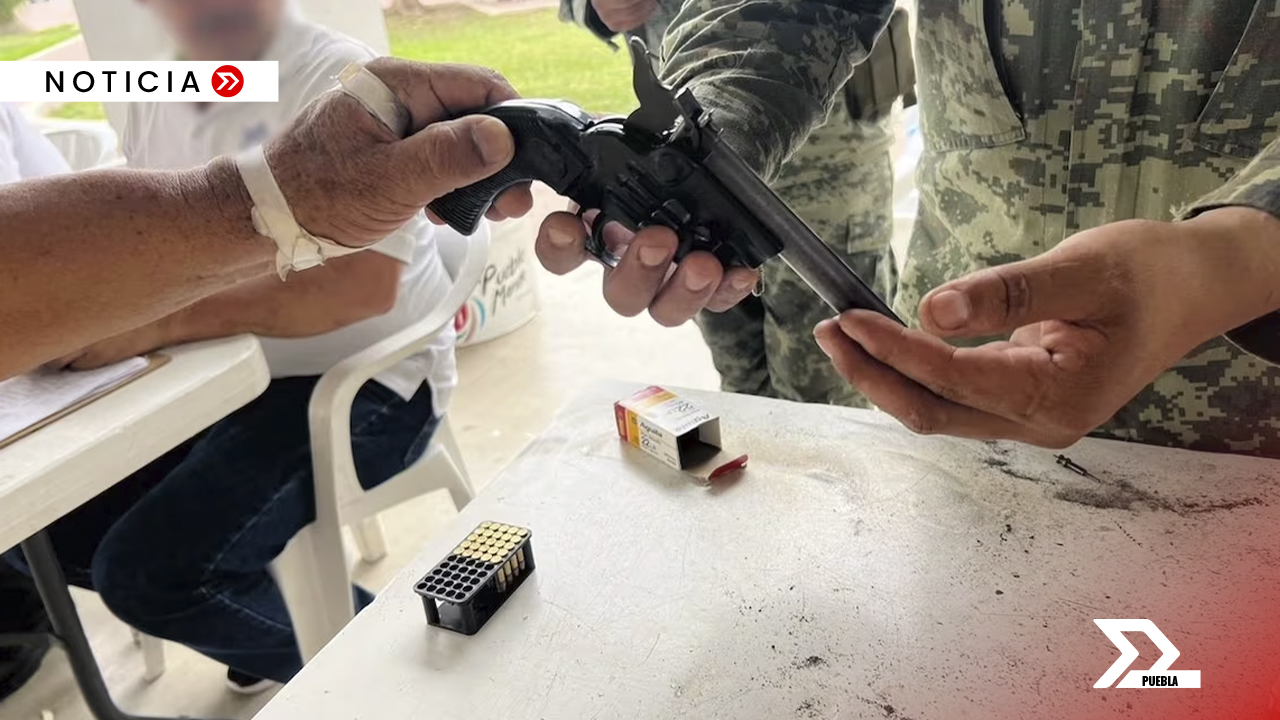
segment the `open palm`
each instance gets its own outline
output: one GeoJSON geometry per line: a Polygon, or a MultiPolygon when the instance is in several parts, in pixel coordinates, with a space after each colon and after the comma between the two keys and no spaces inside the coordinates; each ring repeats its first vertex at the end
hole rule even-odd
{"type": "Polygon", "coordinates": [[[921,434],[943,433],[965,437],[1013,439],[1048,447],[1066,447],[1107,420],[1161,372],[1215,332],[1194,319],[1200,288],[1191,279],[1193,264],[1179,254],[1168,236],[1182,231],[1172,224],[1136,221],[1105,226],[1076,235],[1049,252],[1031,260],[981,271],[938,288],[921,303],[922,330],[904,328],[873,313],[856,310],[819,326],[815,334],[841,374],[881,408],[921,434]],[[955,348],[943,338],[1002,336],[1010,338],[970,348],[955,348]]]}

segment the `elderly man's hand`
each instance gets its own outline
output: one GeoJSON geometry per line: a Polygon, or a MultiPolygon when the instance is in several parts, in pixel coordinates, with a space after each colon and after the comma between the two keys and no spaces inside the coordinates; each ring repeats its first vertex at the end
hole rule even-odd
{"type": "MultiPolygon", "coordinates": [[[[672,265],[679,241],[673,231],[661,227],[650,227],[632,235],[619,226],[613,225],[607,239],[612,250],[620,259],[617,268],[605,269],[603,294],[608,304],[619,314],[630,317],[647,310],[656,322],[666,326],[681,325],[703,309],[719,312],[729,309],[745,298],[755,286],[759,276],[757,272],[744,268],[725,269],[712,254],[694,251],[672,265]]],[[[536,252],[544,267],[556,274],[568,273],[593,257],[584,249],[589,227],[583,219],[572,213],[555,213],[544,220],[535,243],[536,252]]],[[[589,213],[584,216],[588,222],[594,215],[589,213]]]]}
{"type": "MultiPolygon", "coordinates": [[[[458,116],[517,96],[509,84],[493,71],[471,66],[419,63],[380,57],[366,66],[391,89],[413,118],[409,137],[399,140],[355,99],[343,93],[330,93],[310,105],[284,134],[266,147],[267,160],[299,224],[312,233],[352,247],[369,245],[389,235],[436,198],[494,174],[508,164],[514,155],[514,140],[504,123],[489,116],[458,116]]],[[[527,185],[508,190],[489,213],[491,220],[522,215],[532,207],[532,198],[527,185]]]]}
{"type": "Polygon", "coordinates": [[[1035,259],[981,271],[937,288],[924,299],[919,310],[924,331],[904,329],[872,312],[856,311],[819,325],[814,334],[841,374],[877,405],[918,433],[1018,440],[1047,447],[1064,448],[1106,421],[1145,386],[1196,346],[1275,308],[1280,221],[1257,211],[1228,207],[1179,224],[1139,221],[1116,223],[1081,233],[1035,259]],[[1009,340],[956,349],[941,338],[998,336],[1012,332],[1009,340]]]}

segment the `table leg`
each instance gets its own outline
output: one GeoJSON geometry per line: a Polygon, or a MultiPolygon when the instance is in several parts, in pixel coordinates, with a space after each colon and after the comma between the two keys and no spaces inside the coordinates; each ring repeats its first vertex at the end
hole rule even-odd
{"type": "Polygon", "coordinates": [[[63,574],[47,534],[43,530],[22,543],[22,549],[50,619],[54,634],[63,644],[78,685],[93,716],[99,720],[158,720],[129,715],[116,706],[107,689],[94,655],[85,635],[63,574]]]}

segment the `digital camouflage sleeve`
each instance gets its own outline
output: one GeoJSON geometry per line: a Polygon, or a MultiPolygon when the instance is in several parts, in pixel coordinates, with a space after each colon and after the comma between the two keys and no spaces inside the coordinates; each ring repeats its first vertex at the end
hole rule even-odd
{"type": "MultiPolygon", "coordinates": [[[[1182,215],[1188,217],[1216,208],[1231,206],[1244,206],[1268,212],[1280,219],[1280,139],[1272,142],[1238,174],[1220,188],[1201,199],[1182,215]]],[[[1227,334],[1229,339],[1244,350],[1274,363],[1280,364],[1280,313],[1271,313],[1227,334]]]]}
{"type": "Polygon", "coordinates": [[[664,80],[674,87],[691,87],[702,104],[713,112],[731,145],[767,181],[773,181],[781,167],[815,127],[822,125],[857,63],[865,59],[896,6],[892,0],[772,0],[768,2],[721,0],[686,0],[668,29],[663,44],[664,80]]]}
{"type": "MultiPolygon", "coordinates": [[[[1224,205],[1249,205],[1280,216],[1280,95],[1276,84],[1280,79],[1280,0],[1146,0],[1132,4],[1107,0],[918,0],[915,45],[924,150],[918,167],[919,211],[893,302],[896,312],[914,326],[921,297],[947,280],[1042,253],[1079,231],[1130,218],[1173,221],[1189,213],[1224,205]]],[[[667,77],[690,85],[732,131],[748,159],[770,175],[819,117],[834,90],[874,37],[889,3],[788,0],[690,0],[666,36],[667,77]]],[[[1280,369],[1241,349],[1280,359],[1257,341],[1277,338],[1275,318],[1266,318],[1230,334],[1238,345],[1219,337],[1196,349],[1147,387],[1097,432],[1107,437],[1200,450],[1239,452],[1280,458],[1280,369]]]]}

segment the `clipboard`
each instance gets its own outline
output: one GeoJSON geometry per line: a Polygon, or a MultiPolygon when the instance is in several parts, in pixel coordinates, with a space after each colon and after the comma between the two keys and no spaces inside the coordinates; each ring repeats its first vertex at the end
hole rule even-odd
{"type": "Polygon", "coordinates": [[[138,373],[106,387],[43,419],[7,438],[0,441],[0,450],[28,436],[86,406],[91,403],[149,374],[168,363],[172,359],[168,355],[156,352],[144,356],[147,361],[146,367],[138,373]]]}

